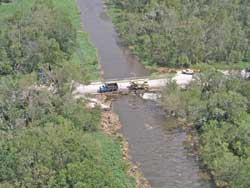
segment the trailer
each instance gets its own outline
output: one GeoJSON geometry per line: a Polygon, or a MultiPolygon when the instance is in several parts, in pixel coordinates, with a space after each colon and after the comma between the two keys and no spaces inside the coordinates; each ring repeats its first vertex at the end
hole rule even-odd
{"type": "Polygon", "coordinates": [[[149,89],[149,85],[148,81],[139,82],[135,81],[131,81],[130,84],[129,88],[127,88],[131,91],[144,90],[148,90],[149,89]]]}

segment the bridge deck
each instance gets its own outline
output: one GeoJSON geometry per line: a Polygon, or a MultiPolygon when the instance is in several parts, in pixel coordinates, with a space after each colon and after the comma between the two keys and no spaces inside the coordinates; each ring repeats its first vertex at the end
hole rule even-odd
{"type": "MultiPolygon", "coordinates": [[[[74,94],[78,95],[93,94],[98,94],[98,90],[100,86],[101,86],[105,83],[114,83],[114,82],[118,84],[118,92],[127,92],[129,91],[128,88],[130,86],[130,82],[133,81],[135,81],[139,83],[144,83],[142,82],[147,81],[149,86],[149,90],[154,90],[162,88],[166,85],[169,80],[168,76],[165,76],[165,78],[152,78],[148,77],[138,78],[131,78],[119,80],[114,80],[116,79],[103,81],[93,82],[88,85],[79,85],[76,89],[74,93],[74,94]]],[[[178,73],[171,78],[174,80],[176,80],[177,84],[182,86],[187,84],[193,79],[192,75],[189,75],[178,73]]]]}

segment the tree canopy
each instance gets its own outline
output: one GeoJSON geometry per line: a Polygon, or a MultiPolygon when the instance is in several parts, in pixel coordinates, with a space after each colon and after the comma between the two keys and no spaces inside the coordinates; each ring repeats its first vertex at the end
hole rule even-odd
{"type": "Polygon", "coordinates": [[[127,44],[134,47],[134,52],[146,63],[150,65],[155,64],[160,66],[177,67],[183,67],[201,63],[212,64],[218,63],[221,64],[231,64],[245,62],[250,62],[250,20],[249,16],[250,6],[250,2],[246,0],[242,0],[236,1],[232,0],[226,1],[215,0],[209,1],[199,0],[195,1],[177,0],[138,0],[134,1],[126,0],[109,0],[110,9],[118,30],[123,41],[127,44]]]}
{"type": "MultiPolygon", "coordinates": [[[[8,5],[9,9],[13,6],[13,14],[3,21],[0,20],[0,124],[0,187],[9,188],[115,188],[128,188],[136,186],[135,180],[127,174],[127,164],[123,161],[119,142],[101,133],[99,128],[101,113],[100,108],[90,109],[86,108],[85,102],[81,99],[75,99],[72,93],[72,81],[79,81],[88,82],[90,77],[86,73],[87,67],[90,63],[93,67],[93,62],[85,62],[97,58],[83,58],[81,64],[71,63],[79,47],[79,37],[77,37],[75,19],[67,15],[70,11],[76,11],[75,1],[64,1],[70,6],[58,6],[63,0],[21,0],[28,5],[22,12],[14,6],[21,1],[16,1],[8,5]]],[[[89,43],[82,49],[89,52],[90,48],[89,43]]],[[[79,15],[77,12],[72,15],[79,15]]]]}
{"type": "Polygon", "coordinates": [[[63,61],[68,60],[72,54],[76,46],[76,30],[67,16],[63,16],[51,5],[50,1],[36,1],[31,11],[27,14],[25,14],[18,12],[12,17],[8,19],[4,25],[6,27],[1,27],[0,38],[1,43],[0,54],[0,75],[17,74],[25,74],[37,71],[47,64],[52,68],[58,66],[62,66],[63,61]]]}
{"type": "Polygon", "coordinates": [[[0,169],[0,182],[7,182],[15,187],[31,187],[29,188],[47,187],[70,188],[68,187],[91,188],[96,188],[113,187],[114,178],[110,167],[101,159],[97,142],[90,136],[68,126],[67,122],[59,124],[43,128],[38,128],[38,127],[20,131],[15,136],[14,138],[8,138],[0,143],[0,147],[1,151],[0,156],[0,160],[1,164],[0,169]]]}
{"type": "Polygon", "coordinates": [[[211,172],[218,186],[218,187],[239,188],[239,187],[246,188],[250,186],[249,176],[250,168],[249,162],[250,158],[250,128],[249,124],[250,120],[249,101],[250,101],[249,92],[250,81],[233,75],[226,76],[219,72],[215,71],[209,71],[198,76],[195,81],[184,89],[179,88],[174,81],[169,83],[163,92],[162,104],[167,113],[177,116],[185,117],[187,121],[193,124],[193,128],[197,129],[200,142],[200,146],[199,153],[202,160],[211,172]]]}

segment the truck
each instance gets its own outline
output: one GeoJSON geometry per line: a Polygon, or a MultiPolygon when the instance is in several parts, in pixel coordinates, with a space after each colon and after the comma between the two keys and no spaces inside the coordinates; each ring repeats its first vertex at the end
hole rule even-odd
{"type": "Polygon", "coordinates": [[[103,85],[99,87],[98,93],[104,93],[118,91],[118,84],[116,83],[104,83],[103,85]]]}

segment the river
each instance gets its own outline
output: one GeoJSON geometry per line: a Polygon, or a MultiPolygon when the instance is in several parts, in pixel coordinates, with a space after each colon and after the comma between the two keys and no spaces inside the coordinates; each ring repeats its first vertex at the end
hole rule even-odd
{"type": "MultiPolygon", "coordinates": [[[[143,174],[149,182],[152,188],[211,188],[210,183],[201,179],[198,175],[200,171],[197,157],[189,157],[188,153],[183,143],[186,138],[186,133],[180,128],[169,129],[179,123],[171,119],[166,119],[162,110],[155,102],[146,101],[136,96],[130,95],[117,98],[113,103],[113,109],[119,116],[123,126],[121,131],[127,140],[130,146],[130,154],[134,163],[138,164],[143,174]]],[[[137,58],[130,55],[128,51],[120,47],[117,42],[118,36],[110,19],[106,14],[106,9],[102,0],[78,0],[78,5],[81,12],[81,18],[84,26],[84,30],[89,33],[91,41],[97,49],[100,63],[104,72],[103,79],[126,78],[133,76],[145,76],[150,73],[138,62],[137,58]]]]}

